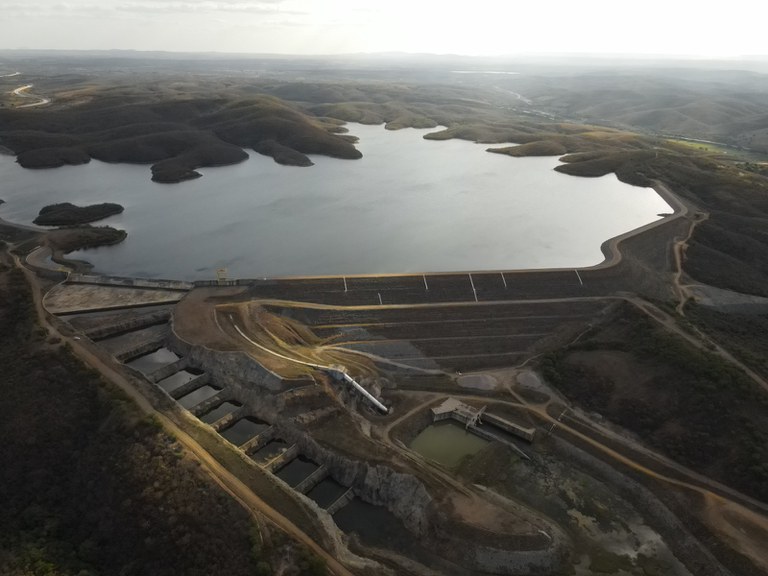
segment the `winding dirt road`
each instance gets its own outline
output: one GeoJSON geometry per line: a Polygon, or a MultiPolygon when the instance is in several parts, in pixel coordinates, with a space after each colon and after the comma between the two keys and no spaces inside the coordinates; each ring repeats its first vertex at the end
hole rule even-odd
{"type": "Polygon", "coordinates": [[[45,105],[52,101],[48,98],[27,92],[35,85],[31,84],[28,84],[23,86],[19,87],[12,91],[13,95],[18,97],[37,100],[32,102],[18,106],[16,108],[27,108],[45,105]]]}

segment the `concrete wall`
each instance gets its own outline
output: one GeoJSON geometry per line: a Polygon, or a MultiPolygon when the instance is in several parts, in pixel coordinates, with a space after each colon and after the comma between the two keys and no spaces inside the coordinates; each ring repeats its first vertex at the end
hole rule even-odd
{"type": "Polygon", "coordinates": [[[129,318],[117,323],[107,326],[101,326],[83,331],[87,337],[93,340],[98,340],[134,331],[142,328],[149,327],[165,323],[170,319],[170,310],[159,310],[159,311],[141,315],[133,318],[129,318]]]}
{"type": "Polygon", "coordinates": [[[140,356],[154,352],[163,346],[163,340],[158,340],[156,341],[148,342],[140,345],[128,350],[115,355],[115,357],[119,362],[126,363],[140,356]]]}
{"type": "Polygon", "coordinates": [[[212,381],[223,387],[233,389],[242,402],[249,403],[253,400],[254,405],[260,405],[264,400],[264,392],[259,392],[259,388],[266,388],[271,391],[277,392],[283,389],[283,380],[266,369],[253,359],[244,353],[216,351],[200,346],[192,345],[178,337],[172,329],[167,343],[168,347],[179,355],[188,359],[188,365],[206,372],[210,374],[212,381]]]}
{"type": "Polygon", "coordinates": [[[193,283],[175,280],[156,279],[148,279],[110,276],[75,274],[69,274],[69,283],[90,284],[142,288],[164,289],[178,291],[188,291],[195,287],[193,283]]]}
{"type": "Polygon", "coordinates": [[[533,441],[535,432],[535,428],[525,428],[514,423],[492,414],[486,412],[482,415],[481,420],[487,423],[498,427],[516,436],[529,442],[533,441]]]}

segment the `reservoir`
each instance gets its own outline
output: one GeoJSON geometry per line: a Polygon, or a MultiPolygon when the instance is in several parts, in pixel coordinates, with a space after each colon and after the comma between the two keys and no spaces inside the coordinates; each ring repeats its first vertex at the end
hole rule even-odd
{"type": "Polygon", "coordinates": [[[0,156],[1,218],[28,225],[44,205],[68,201],[79,205],[114,201],[126,207],[123,213],[98,222],[127,230],[129,238],[120,245],[76,252],[71,257],[92,261],[97,272],[114,275],[183,279],[214,279],[216,268],[227,268],[229,277],[250,278],[284,276],[428,272],[593,266],[604,259],[599,247],[605,240],[659,219],[658,215],[672,210],[653,190],[620,183],[614,174],[598,178],[578,178],[555,172],[557,157],[514,158],[485,152],[489,146],[459,140],[431,141],[422,137],[431,130],[407,129],[387,132],[382,126],[348,125],[349,132],[359,138],[360,160],[341,160],[313,155],[314,167],[285,167],[251,151],[249,160],[234,166],[200,169],[203,178],[174,185],[151,183],[149,166],[92,162],[88,165],[39,170],[22,169],[11,156],[0,156]]]}

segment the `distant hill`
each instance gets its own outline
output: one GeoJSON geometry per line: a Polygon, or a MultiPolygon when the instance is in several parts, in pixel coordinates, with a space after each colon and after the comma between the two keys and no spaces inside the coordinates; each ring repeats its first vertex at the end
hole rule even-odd
{"type": "Polygon", "coordinates": [[[768,75],[732,70],[704,70],[682,69],[655,70],[631,69],[520,77],[514,80],[514,87],[532,101],[531,105],[558,116],[580,121],[605,124],[618,127],[639,129],[657,134],[674,135],[714,141],[768,154],[768,75]]]}
{"type": "Polygon", "coordinates": [[[258,149],[260,153],[274,156],[281,163],[302,166],[312,165],[306,154],[318,154],[347,159],[361,158],[361,154],[348,139],[334,134],[336,123],[325,124],[275,97],[258,95],[247,98],[197,97],[178,98],[154,95],[151,89],[138,93],[135,87],[112,86],[106,89],[89,89],[85,100],[83,92],[74,92],[73,101],[38,110],[0,109],[0,142],[15,153],[20,164],[29,168],[53,167],[86,163],[93,159],[109,162],[141,163],[152,164],[152,179],[161,182],[177,182],[201,176],[195,168],[233,164],[249,157],[244,148],[258,149]]]}

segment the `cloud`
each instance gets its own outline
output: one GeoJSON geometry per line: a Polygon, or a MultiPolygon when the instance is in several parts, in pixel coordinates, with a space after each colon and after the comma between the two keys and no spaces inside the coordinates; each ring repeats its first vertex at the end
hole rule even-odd
{"type": "Polygon", "coordinates": [[[267,14],[300,15],[304,12],[285,8],[286,0],[106,0],[99,2],[88,0],[79,1],[39,0],[33,6],[14,0],[0,0],[0,12],[7,15],[16,14],[30,14],[63,15],[70,14],[87,15],[91,14],[95,15],[127,13],[139,13],[143,14],[160,13],[182,14],[199,13],[215,13],[230,12],[254,14],[267,14]]]}

